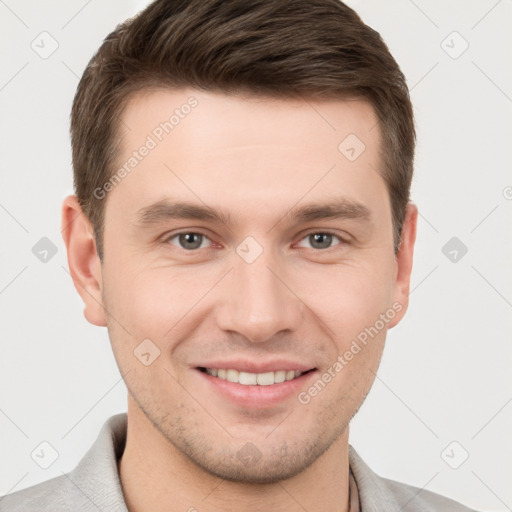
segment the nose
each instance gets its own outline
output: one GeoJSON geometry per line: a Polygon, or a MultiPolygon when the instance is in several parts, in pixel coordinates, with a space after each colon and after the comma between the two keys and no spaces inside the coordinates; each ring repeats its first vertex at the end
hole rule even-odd
{"type": "Polygon", "coordinates": [[[256,261],[249,263],[236,255],[234,259],[234,267],[223,284],[223,291],[222,304],[217,311],[217,325],[223,330],[236,332],[252,342],[257,343],[265,342],[283,331],[296,331],[299,327],[303,317],[304,304],[298,296],[293,292],[293,284],[283,266],[279,266],[276,259],[264,251],[256,261]]]}

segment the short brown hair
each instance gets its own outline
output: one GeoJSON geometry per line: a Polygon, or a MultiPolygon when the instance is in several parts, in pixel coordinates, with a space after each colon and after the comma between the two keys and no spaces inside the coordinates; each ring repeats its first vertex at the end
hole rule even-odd
{"type": "Polygon", "coordinates": [[[381,136],[381,174],[387,184],[391,202],[395,251],[399,248],[402,228],[412,180],[415,139],[413,111],[404,76],[379,34],[365,24],[351,8],[336,0],[156,0],[134,17],[117,26],[106,38],[87,66],[78,86],[71,113],[71,135],[75,190],[82,208],[94,227],[99,257],[103,256],[104,203],[93,193],[115,173],[121,134],[120,115],[130,96],[143,89],[157,87],[175,88],[190,87],[213,92],[240,93],[282,98],[344,99],[350,96],[363,98],[370,102],[378,117],[381,136]]]}

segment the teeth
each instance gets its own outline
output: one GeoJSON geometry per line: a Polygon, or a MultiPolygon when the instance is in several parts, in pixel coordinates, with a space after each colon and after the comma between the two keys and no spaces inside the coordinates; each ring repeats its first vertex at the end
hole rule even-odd
{"type": "Polygon", "coordinates": [[[286,379],[286,371],[282,370],[284,371],[278,371],[274,372],[274,383],[281,383],[285,381],[286,379]]]}
{"type": "Polygon", "coordinates": [[[226,369],[226,380],[230,382],[237,383],[239,382],[239,378],[240,376],[238,371],[232,369],[228,369],[227,371],[226,369]]]}
{"type": "Polygon", "coordinates": [[[274,384],[275,383],[275,379],[274,372],[266,372],[268,373],[257,374],[257,384],[265,386],[274,384]]]}
{"type": "MultiPolygon", "coordinates": [[[[239,372],[239,380],[237,381],[241,384],[246,385],[255,385],[257,384],[257,380],[258,374],[256,374],[245,372],[239,372]]],[[[231,370],[233,371],[237,373],[238,373],[236,370],[231,370]]]]}
{"type": "Polygon", "coordinates": [[[291,380],[300,376],[304,372],[291,370],[289,371],[281,370],[273,372],[267,372],[258,374],[246,372],[240,372],[234,369],[223,369],[205,368],[208,374],[229,382],[238,383],[245,385],[254,385],[267,386],[291,380]]]}

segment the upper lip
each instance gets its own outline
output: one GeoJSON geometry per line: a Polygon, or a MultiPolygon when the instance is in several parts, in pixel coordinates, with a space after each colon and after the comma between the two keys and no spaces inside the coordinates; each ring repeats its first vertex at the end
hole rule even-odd
{"type": "Polygon", "coordinates": [[[260,361],[236,359],[237,360],[218,360],[201,363],[195,367],[199,368],[228,369],[233,369],[244,372],[253,373],[262,373],[273,372],[281,370],[289,371],[291,370],[303,372],[314,369],[314,366],[305,364],[298,362],[285,359],[275,359],[268,361],[260,361]]]}

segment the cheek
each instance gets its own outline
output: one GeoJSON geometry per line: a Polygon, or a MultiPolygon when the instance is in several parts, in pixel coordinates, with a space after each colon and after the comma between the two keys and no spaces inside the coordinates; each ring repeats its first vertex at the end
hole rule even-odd
{"type": "Polygon", "coordinates": [[[296,285],[297,293],[314,313],[321,318],[340,339],[346,340],[356,336],[362,330],[374,324],[380,314],[385,312],[391,305],[393,295],[392,272],[384,265],[360,264],[362,265],[342,265],[330,266],[310,274],[308,278],[305,272],[296,285]]]}
{"type": "MultiPolygon", "coordinates": [[[[154,339],[157,344],[179,336],[180,331],[193,319],[206,313],[204,307],[211,308],[217,301],[214,288],[224,271],[207,266],[154,266],[127,265],[122,269],[118,267],[106,269],[104,285],[108,296],[115,299],[107,305],[115,318],[131,332],[135,340],[154,339]]],[[[390,305],[392,296],[392,267],[381,251],[377,258],[368,257],[331,265],[311,264],[282,273],[282,278],[311,311],[325,323],[341,339],[349,341],[365,328],[373,324],[390,305]]]]}
{"type": "Polygon", "coordinates": [[[115,303],[111,305],[112,311],[137,339],[151,338],[158,344],[165,342],[180,329],[184,317],[189,315],[193,316],[201,297],[205,295],[212,286],[212,275],[206,275],[202,278],[200,272],[176,268],[169,268],[161,267],[125,273],[126,277],[119,278],[119,274],[106,284],[109,297],[115,297],[115,303]]]}

